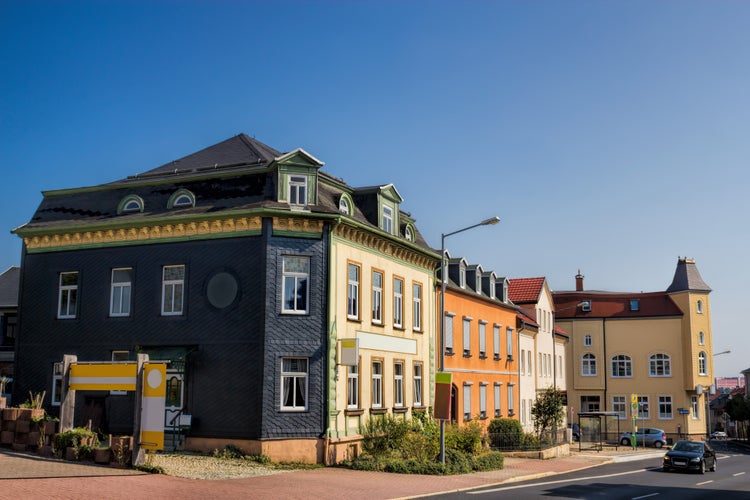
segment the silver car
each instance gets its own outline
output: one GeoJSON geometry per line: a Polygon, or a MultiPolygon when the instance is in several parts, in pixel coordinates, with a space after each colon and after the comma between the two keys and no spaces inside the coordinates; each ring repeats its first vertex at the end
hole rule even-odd
{"type": "MultiPolygon", "coordinates": [[[[635,435],[636,445],[641,446],[653,446],[657,448],[663,447],[666,443],[666,434],[664,430],[656,428],[640,427],[635,435]]],[[[632,432],[622,433],[619,439],[621,445],[630,447],[632,439],[632,432]]]]}

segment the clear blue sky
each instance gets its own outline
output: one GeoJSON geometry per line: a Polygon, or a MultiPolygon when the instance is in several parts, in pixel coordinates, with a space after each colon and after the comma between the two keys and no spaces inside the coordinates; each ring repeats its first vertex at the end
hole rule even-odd
{"type": "Polygon", "coordinates": [[[0,268],[20,264],[21,243],[10,230],[30,220],[44,190],[96,185],[141,172],[243,132],[285,152],[300,146],[326,163],[325,170],[355,186],[394,183],[429,243],[439,248],[440,235],[497,214],[503,222],[449,238],[449,251],[508,277],[546,276],[553,290],[571,289],[579,267],[588,289],[620,291],[659,291],[670,285],[679,255],[694,258],[705,281],[711,286],[714,351],[733,350],[715,359],[717,376],[735,376],[750,365],[746,325],[750,198],[750,1],[388,1],[358,2],[268,1],[0,1],[0,229],[0,268]]]}

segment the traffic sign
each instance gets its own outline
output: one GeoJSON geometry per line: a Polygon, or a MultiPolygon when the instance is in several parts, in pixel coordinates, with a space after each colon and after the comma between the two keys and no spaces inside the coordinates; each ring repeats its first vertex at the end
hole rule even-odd
{"type": "Polygon", "coordinates": [[[638,403],[638,394],[632,394],[631,397],[631,403],[636,404],[638,403]]]}

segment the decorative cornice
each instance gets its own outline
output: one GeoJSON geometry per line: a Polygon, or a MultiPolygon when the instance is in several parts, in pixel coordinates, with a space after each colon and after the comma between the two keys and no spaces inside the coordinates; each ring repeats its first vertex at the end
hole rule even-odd
{"type": "Polygon", "coordinates": [[[338,224],[334,230],[334,234],[338,237],[400,260],[408,262],[416,266],[430,270],[434,269],[435,263],[439,259],[437,254],[433,260],[428,256],[386,239],[375,233],[362,230],[356,227],[345,224],[338,224]]]}
{"type": "Polygon", "coordinates": [[[286,218],[282,217],[273,217],[273,232],[280,232],[305,233],[322,234],[324,221],[320,219],[304,218],[298,218],[290,217],[286,218]]]}
{"type": "Polygon", "coordinates": [[[66,249],[74,247],[99,246],[114,244],[142,243],[194,237],[226,236],[235,233],[260,232],[261,228],[261,216],[253,217],[239,217],[160,224],[88,231],[64,232],[35,236],[24,237],[24,243],[28,251],[35,251],[55,249],[66,249]]]}

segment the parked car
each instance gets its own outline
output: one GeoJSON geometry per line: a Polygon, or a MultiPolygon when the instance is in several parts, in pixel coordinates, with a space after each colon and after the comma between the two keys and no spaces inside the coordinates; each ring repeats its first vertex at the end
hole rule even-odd
{"type": "MultiPolygon", "coordinates": [[[[643,427],[639,428],[635,436],[636,440],[636,445],[641,446],[653,446],[657,448],[663,447],[666,443],[666,434],[664,430],[656,428],[643,427]]],[[[631,446],[632,434],[631,432],[622,433],[619,439],[621,445],[626,446],[631,446]]]]}
{"type": "Polygon", "coordinates": [[[722,440],[727,439],[727,435],[726,432],[720,431],[716,431],[711,434],[710,438],[713,439],[717,439],[722,440]]]}
{"type": "Polygon", "coordinates": [[[663,459],[663,469],[666,473],[671,470],[695,470],[703,474],[707,468],[714,472],[717,470],[717,461],[715,452],[707,442],[680,440],[675,443],[671,450],[667,452],[663,459]]]}

